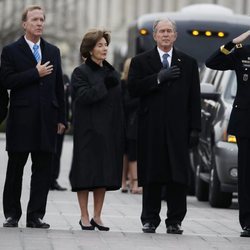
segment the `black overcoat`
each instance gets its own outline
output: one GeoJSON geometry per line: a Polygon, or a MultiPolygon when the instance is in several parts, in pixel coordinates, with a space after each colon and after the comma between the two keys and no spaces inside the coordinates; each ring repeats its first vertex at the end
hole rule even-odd
{"type": "Polygon", "coordinates": [[[139,55],[133,58],[130,66],[129,77],[129,90],[132,96],[140,97],[140,102],[138,112],[138,142],[137,146],[138,162],[138,171],[139,185],[145,185],[151,183],[164,183],[170,179],[177,182],[187,184],[188,180],[189,155],[188,144],[190,131],[194,129],[199,130],[201,126],[200,103],[200,91],[199,76],[197,62],[191,57],[175,49],[174,48],[171,65],[179,65],[181,72],[181,78],[161,84],[157,84],[157,75],[162,67],[159,54],[156,47],[154,49],[139,55]]]}
{"type": "Polygon", "coordinates": [[[228,133],[237,136],[250,138],[250,45],[244,45],[246,46],[236,48],[233,52],[227,55],[223,54],[219,49],[206,60],[206,66],[213,69],[222,70],[235,70],[237,78],[237,91],[235,99],[233,104],[233,108],[231,114],[228,127],[228,133]]]}
{"type": "Polygon", "coordinates": [[[8,105],[9,99],[8,93],[6,89],[2,87],[1,82],[0,85],[0,125],[6,117],[8,109],[8,105]]]}
{"type": "Polygon", "coordinates": [[[65,115],[64,90],[62,76],[60,53],[58,48],[42,39],[41,40],[42,64],[48,61],[53,65],[53,71],[50,75],[40,78],[36,67],[37,63],[28,44],[22,36],[19,40],[3,48],[1,59],[1,78],[2,84],[6,89],[10,89],[10,101],[9,112],[7,122],[6,133],[7,151],[20,152],[40,151],[55,152],[55,146],[57,130],[57,124],[61,123],[65,124],[65,115]]]}
{"type": "Polygon", "coordinates": [[[105,61],[102,68],[89,59],[87,59],[86,63],[79,66],[73,71],[71,84],[72,84],[74,94],[73,119],[74,132],[73,137],[73,159],[70,174],[70,182],[72,187],[72,191],[87,190],[91,190],[96,188],[103,187],[109,190],[115,190],[120,188],[121,184],[123,156],[124,131],[123,126],[123,114],[121,88],[119,75],[109,63],[105,61]],[[117,86],[107,89],[104,83],[105,76],[113,76],[119,83],[117,86]]]}

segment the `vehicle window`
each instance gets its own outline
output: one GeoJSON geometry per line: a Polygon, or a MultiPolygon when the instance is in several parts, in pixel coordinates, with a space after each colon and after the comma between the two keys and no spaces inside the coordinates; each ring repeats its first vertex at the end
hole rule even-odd
{"type": "Polygon", "coordinates": [[[215,77],[217,73],[217,70],[213,70],[205,67],[203,68],[201,68],[200,76],[201,82],[214,84],[213,82],[215,77]]]}
{"type": "Polygon", "coordinates": [[[222,93],[223,91],[223,85],[222,81],[223,77],[225,74],[225,72],[221,71],[217,71],[216,77],[214,77],[213,82],[213,84],[215,87],[216,92],[222,93]]]}
{"type": "Polygon", "coordinates": [[[236,75],[234,71],[232,71],[229,78],[228,83],[226,87],[225,93],[224,97],[227,101],[232,103],[236,95],[237,89],[237,82],[236,75]]]}

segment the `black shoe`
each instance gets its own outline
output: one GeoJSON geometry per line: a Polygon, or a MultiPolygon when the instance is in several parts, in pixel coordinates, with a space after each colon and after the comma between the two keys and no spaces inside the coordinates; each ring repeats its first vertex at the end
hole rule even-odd
{"type": "Polygon", "coordinates": [[[65,191],[68,189],[66,188],[65,188],[59,185],[57,181],[56,181],[50,186],[50,190],[65,191]]]}
{"type": "Polygon", "coordinates": [[[241,231],[240,237],[250,237],[250,227],[246,226],[245,228],[244,226],[242,233],[241,231]]]}
{"type": "Polygon", "coordinates": [[[83,225],[81,219],[79,222],[79,226],[80,225],[82,230],[94,230],[94,226],[90,225],[91,226],[85,226],[83,225]]]}
{"type": "Polygon", "coordinates": [[[93,218],[92,218],[90,222],[90,223],[95,229],[95,226],[98,230],[103,231],[109,231],[110,229],[111,228],[100,225],[95,222],[93,218]]]}
{"type": "Polygon", "coordinates": [[[11,217],[8,217],[3,224],[3,227],[18,227],[18,220],[15,219],[11,217]]]}
{"type": "Polygon", "coordinates": [[[142,231],[145,233],[155,233],[156,228],[152,223],[148,222],[144,224],[142,228],[142,231]]]}
{"type": "Polygon", "coordinates": [[[168,225],[167,228],[167,233],[172,234],[182,234],[183,232],[183,230],[182,230],[180,225],[178,224],[174,224],[172,225],[168,225]]]}
{"type": "Polygon", "coordinates": [[[43,221],[42,219],[38,218],[38,219],[30,221],[27,221],[26,226],[26,227],[33,228],[37,228],[46,229],[50,228],[50,225],[44,222],[43,221]]]}

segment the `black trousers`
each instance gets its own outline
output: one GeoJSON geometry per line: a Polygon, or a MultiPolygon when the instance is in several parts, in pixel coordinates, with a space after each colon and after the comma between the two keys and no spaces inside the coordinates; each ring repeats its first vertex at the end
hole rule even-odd
{"type": "Polygon", "coordinates": [[[56,148],[56,152],[53,156],[52,165],[52,175],[51,184],[52,186],[57,179],[58,179],[60,171],[60,162],[62,150],[64,137],[64,134],[57,134],[56,148]]]}
{"type": "Polygon", "coordinates": [[[31,168],[32,172],[30,186],[30,196],[27,208],[27,212],[26,219],[28,221],[39,218],[43,218],[45,214],[48,193],[51,180],[52,153],[44,152],[8,152],[9,157],[8,162],[5,182],[3,194],[3,207],[5,218],[12,217],[19,220],[22,214],[21,202],[20,201],[22,189],[23,170],[28,158],[29,154],[31,154],[32,166],[31,168]]]}
{"type": "Polygon", "coordinates": [[[181,223],[186,215],[187,207],[186,199],[187,193],[187,186],[182,184],[171,181],[166,184],[162,185],[163,184],[153,183],[149,185],[143,186],[143,206],[142,208],[141,221],[143,225],[147,222],[152,222],[157,228],[161,221],[160,217],[162,190],[164,185],[165,191],[165,198],[167,202],[167,217],[165,221],[166,226],[177,223],[181,225],[181,223]]]}
{"type": "Polygon", "coordinates": [[[242,228],[246,226],[250,227],[250,138],[247,138],[237,137],[238,153],[238,192],[239,214],[239,218],[240,224],[242,228]]]}

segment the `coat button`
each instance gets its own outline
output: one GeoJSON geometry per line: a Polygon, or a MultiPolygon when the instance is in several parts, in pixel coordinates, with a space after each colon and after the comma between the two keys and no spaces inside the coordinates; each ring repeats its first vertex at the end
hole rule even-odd
{"type": "Polygon", "coordinates": [[[40,82],[40,86],[43,86],[43,82],[40,82]]]}

